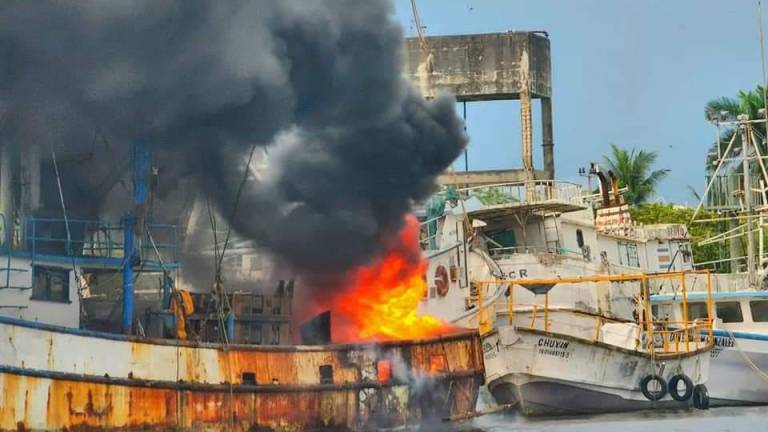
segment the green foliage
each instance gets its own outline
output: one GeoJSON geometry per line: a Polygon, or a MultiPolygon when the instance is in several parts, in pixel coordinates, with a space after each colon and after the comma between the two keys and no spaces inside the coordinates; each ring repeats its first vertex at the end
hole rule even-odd
{"type": "MultiPolygon", "coordinates": [[[[736,98],[722,97],[709,101],[705,107],[705,117],[708,121],[714,118],[721,119],[721,113],[724,114],[725,120],[730,121],[735,121],[740,114],[746,114],[751,119],[758,119],[758,110],[765,106],[765,102],[764,95],[766,91],[763,87],[758,85],[753,91],[739,91],[736,98]]],[[[723,128],[718,143],[714,143],[710,149],[707,159],[705,169],[708,174],[714,172],[718,151],[717,146],[720,145],[720,153],[724,152],[728,144],[734,136],[735,132],[734,128],[723,128]]],[[[765,124],[756,122],[753,126],[759,137],[765,137],[765,124]]],[[[736,148],[741,148],[741,140],[740,136],[736,136],[734,144],[736,148]]],[[[766,147],[759,139],[760,151],[764,156],[766,153],[766,147]]]]}
{"type": "MultiPolygon", "coordinates": [[[[690,223],[694,212],[693,208],[674,206],[670,204],[642,204],[644,205],[630,207],[631,216],[636,222],[644,224],[659,224],[666,223],[687,225],[691,240],[694,263],[700,263],[727,258],[729,253],[727,242],[714,243],[702,246],[698,245],[700,241],[714,236],[728,229],[724,225],[728,222],[712,222],[690,223]]],[[[715,213],[700,212],[697,218],[702,220],[718,218],[715,213]]],[[[726,271],[727,262],[721,270],[726,271]]]]}
{"type": "Polygon", "coordinates": [[[627,187],[626,199],[629,204],[638,204],[646,202],[655,192],[656,185],[668,174],[669,169],[651,170],[657,158],[657,153],[649,151],[632,149],[628,151],[611,144],[611,154],[604,157],[605,163],[610,170],[617,176],[620,187],[627,187]]]}
{"type": "Polygon", "coordinates": [[[478,198],[481,203],[486,206],[512,203],[518,201],[517,199],[498,188],[487,187],[485,188],[480,188],[472,191],[472,195],[478,198]]]}

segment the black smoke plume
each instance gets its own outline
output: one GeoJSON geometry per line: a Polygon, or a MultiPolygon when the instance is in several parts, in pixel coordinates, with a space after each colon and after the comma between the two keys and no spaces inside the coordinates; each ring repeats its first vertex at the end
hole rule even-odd
{"type": "Polygon", "coordinates": [[[0,5],[0,143],[15,150],[37,145],[46,156],[55,148],[61,161],[68,207],[81,216],[114,215],[130,206],[109,196],[129,178],[130,144],[139,140],[152,146],[162,181],[157,199],[173,202],[185,187],[206,191],[224,215],[229,217],[251,145],[269,146],[272,175],[263,182],[247,181],[237,214],[229,222],[240,235],[250,238],[301,272],[341,272],[375,257],[400,228],[412,203],[425,198],[433,191],[434,177],[456,159],[466,142],[450,97],[427,102],[406,84],[401,72],[402,30],[393,18],[393,6],[389,0],[77,0],[5,0],[0,5]]]}

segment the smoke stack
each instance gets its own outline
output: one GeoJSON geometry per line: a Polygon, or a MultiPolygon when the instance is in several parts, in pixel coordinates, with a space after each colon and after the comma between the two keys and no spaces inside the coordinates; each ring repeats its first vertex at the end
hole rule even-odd
{"type": "Polygon", "coordinates": [[[611,180],[611,188],[614,199],[614,204],[617,205],[621,205],[621,197],[619,192],[618,181],[618,180],[613,171],[609,171],[609,175],[611,180]]]}
{"type": "Polygon", "coordinates": [[[599,180],[600,184],[600,189],[602,200],[602,207],[606,207],[610,206],[610,202],[609,187],[608,180],[602,172],[598,171],[596,174],[599,180]]]}

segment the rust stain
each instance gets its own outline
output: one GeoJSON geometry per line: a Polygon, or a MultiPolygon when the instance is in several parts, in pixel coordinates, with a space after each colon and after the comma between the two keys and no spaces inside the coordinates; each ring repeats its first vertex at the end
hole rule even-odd
{"type": "MultiPolygon", "coordinates": [[[[441,363],[440,372],[460,372],[453,376],[434,379],[426,394],[440,394],[442,406],[447,406],[453,414],[471,412],[476,401],[483,368],[479,336],[472,334],[466,337],[444,341],[427,341],[399,346],[389,345],[377,350],[366,347],[309,351],[279,350],[222,350],[215,353],[222,376],[230,385],[213,389],[161,386],[135,379],[119,384],[111,379],[98,381],[73,378],[57,378],[28,376],[0,371],[0,431],[37,430],[89,431],[94,430],[202,430],[219,431],[288,430],[293,431],[333,427],[338,430],[375,428],[381,425],[400,425],[407,420],[410,425],[426,411],[424,395],[408,383],[388,383],[397,386],[378,388],[377,364],[385,353],[413,370],[427,373],[437,357],[441,363]],[[294,385],[315,385],[299,391],[269,391],[275,380],[282,387],[294,385]],[[255,374],[257,387],[242,387],[242,377],[245,372],[255,374]],[[332,369],[332,380],[321,388],[321,367],[332,369]],[[351,383],[369,383],[371,388],[344,387],[351,383]],[[225,373],[232,368],[231,380],[225,373]]],[[[184,347],[178,351],[187,372],[180,381],[194,381],[199,374],[195,369],[205,367],[205,356],[193,347],[184,347]]],[[[131,360],[140,363],[151,360],[147,344],[131,343],[131,360]]]]}

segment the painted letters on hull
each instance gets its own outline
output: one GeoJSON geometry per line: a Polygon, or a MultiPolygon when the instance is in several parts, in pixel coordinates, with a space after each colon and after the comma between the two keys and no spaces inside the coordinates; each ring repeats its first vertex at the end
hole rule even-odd
{"type": "MultiPolygon", "coordinates": [[[[705,383],[709,373],[709,354],[705,352],[697,355],[683,356],[654,363],[650,357],[639,352],[579,340],[575,338],[538,331],[505,327],[484,337],[483,343],[488,386],[497,403],[515,403],[525,415],[580,414],[639,410],[648,408],[650,404],[640,390],[639,383],[647,375],[656,373],[661,375],[667,380],[674,375],[682,373],[690,377],[694,383],[705,383]]],[[[655,405],[688,406],[667,396],[655,405]]]]}

